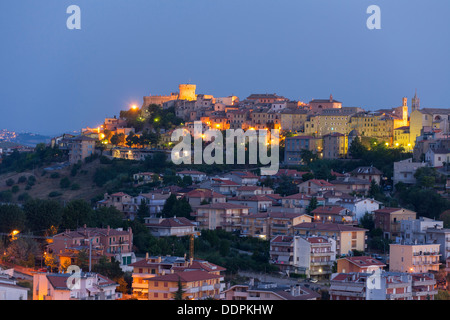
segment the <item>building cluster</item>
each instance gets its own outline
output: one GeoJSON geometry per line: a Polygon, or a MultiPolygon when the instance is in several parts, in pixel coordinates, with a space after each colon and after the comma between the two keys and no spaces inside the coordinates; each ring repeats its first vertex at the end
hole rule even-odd
{"type": "MultiPolygon", "coordinates": [[[[280,129],[281,139],[285,141],[285,164],[302,164],[303,150],[309,150],[320,158],[331,159],[351,157],[348,150],[356,136],[371,148],[370,143],[382,143],[389,147],[403,147],[405,151],[414,152],[414,161],[425,161],[435,167],[442,166],[443,162],[448,163],[449,157],[449,127],[450,109],[428,108],[421,108],[417,92],[412,99],[410,108],[407,98],[403,98],[400,106],[391,108],[368,111],[359,107],[347,107],[330,95],[329,99],[313,99],[307,103],[292,100],[276,94],[253,94],[242,100],[235,96],[221,97],[196,93],[196,84],[180,84],[178,92],[166,96],[156,95],[144,96],[142,107],[132,106],[139,115],[138,119],[143,123],[151,116],[148,110],[149,105],[158,105],[163,109],[174,108],[176,116],[184,121],[181,126],[193,132],[195,122],[201,122],[203,131],[210,129],[224,130],[229,129],[260,130],[280,129]]],[[[141,160],[158,150],[170,150],[172,145],[171,136],[173,129],[160,128],[160,137],[156,147],[150,148],[126,144],[125,138],[131,133],[139,136],[143,133],[130,126],[126,119],[114,117],[105,119],[104,123],[96,128],[84,128],[80,136],[72,137],[59,137],[55,143],[69,150],[72,164],[91,155],[96,143],[109,150],[108,155],[115,158],[141,160]],[[111,144],[111,138],[114,134],[122,137],[118,144],[111,144]]]]}
{"type": "MultiPolygon", "coordinates": [[[[359,167],[345,175],[340,175],[333,181],[314,179],[303,181],[303,173],[292,169],[280,171],[275,180],[286,174],[293,176],[299,192],[285,197],[275,193],[274,189],[260,185],[264,178],[249,171],[233,171],[210,177],[203,172],[184,170],[177,173],[181,176],[191,176],[194,183],[188,187],[172,187],[155,191],[154,195],[163,196],[166,200],[171,193],[179,199],[184,199],[192,206],[191,219],[178,217],[162,218],[161,213],[165,201],[152,205],[152,194],[131,197],[123,193],[108,195],[97,205],[113,205],[126,214],[131,206],[137,207],[140,199],[145,198],[150,207],[146,225],[155,236],[185,236],[206,230],[219,229],[236,233],[243,237],[256,237],[270,241],[270,262],[286,275],[299,274],[312,278],[332,280],[337,273],[359,274],[354,277],[365,283],[371,272],[389,266],[389,271],[382,270],[381,279],[397,279],[394,273],[405,274],[409,294],[415,290],[412,274],[424,274],[431,279],[441,265],[450,262],[450,230],[443,227],[443,222],[417,216],[416,212],[402,208],[383,207],[381,203],[366,196],[368,189],[373,180],[378,184],[381,180],[382,173],[375,167],[359,167]],[[358,221],[368,213],[372,218],[375,226],[383,231],[383,238],[390,240],[392,244],[385,247],[383,256],[355,256],[355,253],[367,253],[367,230],[358,226],[358,221]],[[311,202],[316,202],[315,208],[310,208],[311,202]]],[[[253,284],[230,289],[229,295],[239,292],[233,299],[248,297],[251,291],[259,292],[257,286],[253,284]]],[[[428,296],[434,296],[435,286],[431,287],[428,296]]],[[[400,297],[391,293],[387,297],[400,297]]],[[[418,296],[408,294],[411,299],[418,296]]],[[[370,297],[379,297],[377,293],[370,297]]],[[[137,177],[146,175],[139,173],[137,177]]]]}

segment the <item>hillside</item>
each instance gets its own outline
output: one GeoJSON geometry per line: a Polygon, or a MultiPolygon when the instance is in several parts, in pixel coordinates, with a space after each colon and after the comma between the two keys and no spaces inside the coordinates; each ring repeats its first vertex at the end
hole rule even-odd
{"type": "Polygon", "coordinates": [[[100,164],[98,160],[83,165],[74,177],[71,176],[71,167],[68,166],[59,170],[55,170],[42,175],[44,168],[26,171],[18,173],[7,173],[0,176],[0,192],[10,190],[14,186],[18,186],[20,190],[13,195],[12,202],[16,202],[19,195],[25,192],[33,198],[50,199],[49,193],[55,191],[63,194],[57,197],[52,198],[64,203],[73,199],[83,199],[90,201],[92,198],[105,192],[104,188],[98,187],[93,181],[93,176],[96,169],[105,165],[100,164]],[[63,189],[60,186],[60,180],[66,176],[72,184],[75,183],[81,187],[77,190],[71,190],[71,188],[63,189]],[[35,184],[28,190],[26,190],[27,182],[19,183],[18,181],[21,176],[29,177],[33,175],[37,178],[35,184]],[[13,186],[6,186],[7,179],[13,179],[15,183],[13,186]],[[52,178],[52,172],[60,173],[58,178],[52,178]]]}

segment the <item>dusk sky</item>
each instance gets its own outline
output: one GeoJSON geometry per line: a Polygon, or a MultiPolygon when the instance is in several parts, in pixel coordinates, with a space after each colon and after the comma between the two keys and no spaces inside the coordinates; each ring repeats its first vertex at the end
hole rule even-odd
{"type": "Polygon", "coordinates": [[[408,106],[416,88],[421,99],[421,107],[450,108],[450,1],[446,0],[269,0],[1,0],[0,5],[0,111],[0,129],[32,132],[53,135],[101,124],[105,117],[111,117],[135,103],[141,106],[144,95],[176,92],[180,83],[197,84],[197,92],[222,97],[236,94],[241,100],[253,93],[276,93],[291,99],[307,102],[314,98],[328,98],[330,94],[346,106],[356,106],[371,110],[401,106],[403,96],[408,97],[408,106]],[[371,4],[381,7],[381,30],[370,30],[366,27],[367,9],[371,4]],[[81,9],[81,30],[68,30],[66,8],[77,4],[81,9]]]}

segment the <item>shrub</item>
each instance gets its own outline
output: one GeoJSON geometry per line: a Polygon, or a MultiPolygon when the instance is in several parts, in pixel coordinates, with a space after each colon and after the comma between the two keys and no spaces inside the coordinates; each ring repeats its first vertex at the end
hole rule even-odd
{"type": "Polygon", "coordinates": [[[27,181],[27,177],[25,176],[21,176],[20,178],[19,176],[18,183],[25,183],[27,181]]]}
{"type": "Polygon", "coordinates": [[[70,180],[66,177],[65,177],[60,180],[60,187],[63,189],[69,188],[71,184],[70,180]]]}
{"type": "Polygon", "coordinates": [[[73,183],[71,187],[71,190],[79,190],[80,189],[80,185],[76,183],[73,183]]]}
{"type": "Polygon", "coordinates": [[[61,175],[57,172],[53,172],[50,176],[50,178],[54,179],[58,179],[60,176],[61,175]]]}
{"type": "Polygon", "coordinates": [[[63,194],[57,191],[53,191],[51,192],[50,192],[48,196],[51,197],[55,197],[60,196],[63,194]]]}

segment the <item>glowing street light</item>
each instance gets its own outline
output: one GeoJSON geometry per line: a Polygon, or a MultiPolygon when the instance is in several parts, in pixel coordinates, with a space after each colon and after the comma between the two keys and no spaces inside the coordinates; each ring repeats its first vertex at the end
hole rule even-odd
{"type": "Polygon", "coordinates": [[[138,106],[134,104],[131,106],[132,111],[133,110],[137,110],[138,108],[138,106]]]}
{"type": "Polygon", "coordinates": [[[12,240],[16,240],[18,238],[15,236],[21,232],[18,230],[14,230],[11,232],[12,240]]]}

